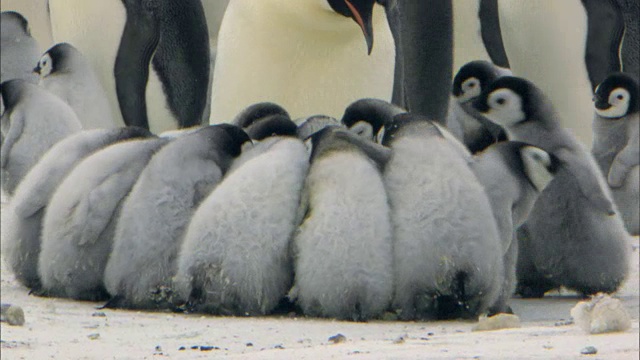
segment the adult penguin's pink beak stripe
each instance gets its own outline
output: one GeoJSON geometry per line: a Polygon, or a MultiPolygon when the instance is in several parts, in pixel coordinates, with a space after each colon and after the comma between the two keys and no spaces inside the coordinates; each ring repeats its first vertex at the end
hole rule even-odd
{"type": "Polygon", "coordinates": [[[354,0],[344,0],[350,11],[354,20],[361,28],[365,37],[367,45],[368,50],[368,54],[371,54],[373,43],[372,14],[374,2],[372,1],[358,2],[361,4],[359,9],[353,4],[354,0]]]}
{"type": "Polygon", "coordinates": [[[327,1],[335,12],[343,16],[352,18],[360,27],[362,30],[367,44],[368,54],[371,54],[373,43],[373,30],[372,26],[373,8],[377,0],[327,0],[327,1]]]}

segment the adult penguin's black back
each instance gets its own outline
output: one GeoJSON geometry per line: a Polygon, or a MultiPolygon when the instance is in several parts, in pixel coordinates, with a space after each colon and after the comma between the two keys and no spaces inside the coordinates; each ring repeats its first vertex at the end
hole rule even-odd
{"type": "MultiPolygon", "coordinates": [[[[207,25],[201,0],[184,0],[180,1],[162,0],[122,0],[126,8],[127,18],[118,53],[115,66],[116,86],[120,107],[126,124],[150,128],[148,113],[151,107],[163,106],[156,104],[147,104],[148,97],[146,93],[150,64],[160,80],[166,103],[176,124],[160,126],[162,130],[173,127],[185,128],[200,124],[208,114],[204,114],[207,98],[210,50],[207,25]]],[[[164,120],[153,117],[152,122],[164,120]]]]}

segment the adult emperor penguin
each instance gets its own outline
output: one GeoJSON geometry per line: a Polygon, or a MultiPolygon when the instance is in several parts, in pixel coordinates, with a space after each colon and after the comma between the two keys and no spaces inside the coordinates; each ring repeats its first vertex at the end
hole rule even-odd
{"type": "Polygon", "coordinates": [[[37,76],[32,73],[33,64],[37,63],[39,48],[38,43],[31,35],[28,21],[19,13],[11,11],[3,11],[0,15],[0,44],[2,51],[0,54],[0,82],[3,82],[14,79],[22,79],[33,83],[37,83],[37,76]]]}
{"type": "Polygon", "coordinates": [[[452,88],[452,97],[446,124],[450,131],[474,153],[481,151],[493,143],[505,140],[506,136],[500,127],[483,118],[472,106],[473,102],[489,84],[502,76],[512,75],[510,70],[498,67],[489,62],[479,60],[469,62],[462,66],[454,78],[452,88]]]}
{"type": "Polygon", "coordinates": [[[150,135],[149,131],[135,127],[126,128],[85,130],[71,135],[55,144],[50,150],[46,152],[38,162],[27,174],[16,190],[8,208],[4,210],[8,214],[2,228],[3,234],[2,255],[19,282],[32,289],[39,290],[40,286],[40,281],[37,270],[40,245],[42,220],[48,204],[55,190],[71,170],[84,158],[95,151],[117,142],[133,138],[145,137],[150,135]]]}
{"type": "Polygon", "coordinates": [[[264,1],[232,0],[228,6],[220,29],[212,92],[210,123],[230,122],[238,112],[253,103],[268,101],[278,103],[288,110],[293,119],[314,114],[324,114],[338,118],[347,105],[359,98],[370,97],[390,100],[393,92],[395,46],[384,8],[374,0],[308,0],[298,1],[270,0],[264,1]]]}
{"type": "Polygon", "coordinates": [[[165,139],[154,138],[142,140],[132,140],[115,144],[92,154],[79,163],[67,176],[52,196],[43,220],[41,249],[38,263],[43,295],[66,297],[82,300],[101,300],[107,297],[103,281],[104,270],[111,251],[116,223],[124,200],[153,154],[169,141],[165,139]]]}
{"type": "Polygon", "coordinates": [[[116,125],[106,93],[101,83],[87,59],[74,47],[66,42],[55,45],[43,54],[34,70],[40,77],[40,85],[69,104],[80,120],[84,129],[103,128],[112,128],[116,125]]]}
{"type": "Polygon", "coordinates": [[[592,171],[596,164],[593,158],[571,132],[562,127],[557,113],[549,98],[535,85],[529,81],[518,77],[506,76],[496,80],[474,101],[473,105],[483,116],[504,128],[510,140],[525,142],[541,148],[557,157],[570,172],[574,175],[580,192],[600,211],[610,215],[615,213],[614,204],[608,191],[605,191],[606,184],[601,175],[592,171]]]}
{"type": "Polygon", "coordinates": [[[615,72],[605,79],[597,88],[595,95],[595,115],[593,123],[594,137],[592,152],[601,170],[608,178],[608,183],[611,188],[612,194],[628,231],[633,235],[638,235],[640,231],[639,225],[640,217],[640,146],[640,122],[638,82],[630,75],[615,72]]]}
{"type": "Polygon", "coordinates": [[[363,321],[381,316],[390,303],[393,293],[393,280],[392,237],[388,202],[382,179],[381,172],[390,156],[390,150],[345,129],[337,127],[327,127],[312,136],[311,166],[304,187],[301,210],[305,217],[293,238],[293,252],[295,279],[289,297],[299,305],[306,315],[363,321]]]}
{"type": "Polygon", "coordinates": [[[524,223],[539,194],[549,184],[558,168],[558,161],[551,155],[539,148],[520,142],[505,141],[490,146],[480,153],[474,156],[474,161],[471,165],[472,170],[486,191],[493,210],[501,240],[504,268],[504,281],[500,295],[495,303],[490,307],[490,313],[509,312],[509,301],[516,289],[516,266],[518,254],[518,242],[516,236],[516,229],[524,223]]]}
{"type": "Polygon", "coordinates": [[[11,195],[21,180],[29,170],[51,146],[67,136],[81,129],[81,125],[76,115],[70,107],[60,99],[43,88],[20,79],[15,79],[0,84],[0,91],[5,108],[5,112],[0,119],[0,128],[2,135],[0,166],[3,190],[11,195]]]}
{"type": "Polygon", "coordinates": [[[12,11],[20,13],[30,22],[31,34],[37,41],[40,46],[38,51],[41,53],[53,44],[50,16],[49,15],[48,0],[32,0],[28,1],[20,0],[3,0],[0,4],[0,11],[12,11]]]}
{"type": "Polygon", "coordinates": [[[124,203],[116,227],[113,249],[105,270],[105,287],[113,297],[107,306],[134,308],[161,308],[172,306],[171,294],[165,291],[171,287],[171,278],[176,274],[178,253],[183,241],[184,234],[195,210],[221,180],[235,158],[240,154],[243,143],[249,141],[249,137],[238,127],[228,124],[204,127],[178,137],[158,151],[145,168],[124,203]]]}
{"type": "Polygon", "coordinates": [[[206,21],[200,0],[191,0],[178,2],[165,0],[140,1],[134,0],[89,2],[81,0],[49,0],[54,41],[71,43],[87,57],[97,71],[109,97],[113,114],[121,114],[125,124],[146,127],[157,133],[165,130],[196,125],[209,118],[205,112],[209,74],[209,42],[206,21]]]}
{"type": "Polygon", "coordinates": [[[565,129],[561,128],[551,102],[537,87],[527,80],[513,77],[504,77],[495,81],[475,102],[474,106],[488,118],[504,127],[510,139],[525,142],[543,149],[558,158],[560,165],[553,180],[539,196],[526,222],[518,233],[520,253],[517,266],[518,286],[517,292],[525,296],[543,296],[546,291],[559,286],[565,286],[585,294],[616,291],[628,272],[629,252],[629,236],[613,202],[605,181],[592,156],[565,129]]]}
{"type": "Polygon", "coordinates": [[[393,246],[395,274],[395,290],[393,308],[400,313],[402,319],[432,319],[458,317],[474,317],[486,311],[495,301],[501,289],[503,272],[501,245],[497,228],[486,193],[469,167],[472,155],[460,151],[461,145],[443,128],[421,116],[410,114],[396,115],[392,122],[386,124],[382,144],[393,149],[393,155],[384,172],[384,181],[390,204],[394,241],[393,246]]]}
{"type": "Polygon", "coordinates": [[[290,289],[293,279],[292,262],[289,249],[293,233],[300,221],[298,211],[302,189],[309,165],[306,147],[296,136],[296,126],[291,120],[279,117],[269,117],[260,120],[251,127],[260,125],[264,131],[253,131],[253,138],[260,140],[260,153],[245,160],[245,152],[239,159],[219,186],[213,190],[194,215],[188,229],[179,259],[179,269],[175,279],[176,292],[183,298],[188,299],[189,309],[225,315],[264,315],[273,311],[290,289]]]}

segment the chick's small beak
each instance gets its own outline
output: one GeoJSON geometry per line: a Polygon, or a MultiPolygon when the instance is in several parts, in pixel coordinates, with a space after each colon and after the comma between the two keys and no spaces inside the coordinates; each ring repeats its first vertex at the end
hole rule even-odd
{"type": "Polygon", "coordinates": [[[360,26],[364,35],[367,45],[369,55],[370,55],[373,47],[373,37],[372,20],[374,1],[344,0],[352,15],[351,16],[354,21],[360,26]]]}
{"type": "Polygon", "coordinates": [[[40,74],[41,69],[39,65],[37,66],[33,69],[34,74],[35,73],[40,74]]]}
{"type": "Polygon", "coordinates": [[[599,110],[605,110],[609,108],[610,106],[610,104],[604,99],[597,95],[595,95],[592,100],[594,102],[594,106],[599,110]]]}
{"type": "Polygon", "coordinates": [[[485,113],[489,111],[489,107],[487,103],[487,100],[485,96],[481,96],[474,100],[472,104],[473,108],[474,108],[481,113],[485,113]]]}

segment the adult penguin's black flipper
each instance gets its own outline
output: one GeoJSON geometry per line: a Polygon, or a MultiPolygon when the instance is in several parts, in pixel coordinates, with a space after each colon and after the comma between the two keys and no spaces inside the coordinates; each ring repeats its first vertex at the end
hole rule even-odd
{"type": "Polygon", "coordinates": [[[149,129],[146,101],[146,87],[149,76],[149,64],[160,39],[159,22],[151,9],[147,9],[136,0],[125,0],[124,3],[127,13],[136,13],[140,15],[135,18],[128,16],[121,39],[115,64],[114,71],[117,97],[124,121],[127,126],[136,126],[149,129]]]}
{"type": "Polygon", "coordinates": [[[509,62],[503,45],[499,19],[498,4],[498,0],[480,0],[479,16],[481,24],[481,35],[486,49],[493,63],[498,66],[506,68],[509,68],[509,62]]]}
{"type": "Polygon", "coordinates": [[[198,0],[184,0],[179,2],[173,1],[163,1],[159,20],[161,27],[161,38],[152,61],[154,69],[161,81],[166,95],[168,106],[178,122],[178,127],[183,128],[199,125],[204,120],[208,120],[208,114],[204,114],[205,109],[208,98],[208,83],[210,68],[210,50],[207,24],[202,3],[198,0]]]}
{"type": "Polygon", "coordinates": [[[392,31],[399,31],[399,35],[393,34],[397,41],[396,48],[402,69],[396,69],[396,77],[394,87],[401,86],[403,89],[394,90],[394,104],[404,108],[414,113],[425,115],[432,119],[444,122],[448,107],[450,86],[452,78],[453,50],[453,23],[452,4],[451,0],[424,0],[418,1],[398,0],[398,16],[399,25],[391,26],[392,31]],[[402,96],[402,100],[397,97],[402,96]]]}
{"type": "Polygon", "coordinates": [[[583,5],[587,13],[588,26],[585,61],[593,90],[599,84],[612,72],[621,71],[620,47],[622,43],[625,26],[622,11],[616,0],[582,0],[583,5]]]}

